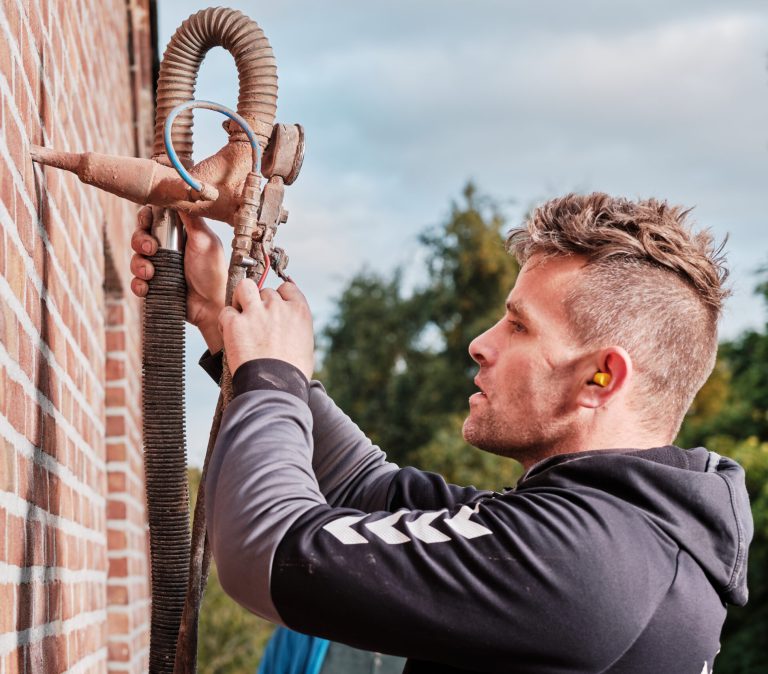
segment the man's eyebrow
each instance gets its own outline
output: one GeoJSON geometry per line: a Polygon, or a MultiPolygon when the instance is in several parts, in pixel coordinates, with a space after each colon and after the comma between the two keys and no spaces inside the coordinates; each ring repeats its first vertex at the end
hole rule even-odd
{"type": "Polygon", "coordinates": [[[525,309],[521,304],[512,300],[507,300],[506,304],[506,308],[508,312],[514,314],[522,319],[526,322],[530,322],[530,318],[525,309]]]}

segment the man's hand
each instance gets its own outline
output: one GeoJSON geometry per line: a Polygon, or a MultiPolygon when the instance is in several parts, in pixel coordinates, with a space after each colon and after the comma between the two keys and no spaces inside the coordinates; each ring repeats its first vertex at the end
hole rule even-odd
{"type": "Polygon", "coordinates": [[[234,373],[241,364],[250,360],[261,358],[279,359],[297,367],[310,380],[314,367],[314,339],[311,313],[306,299],[293,282],[283,283],[277,290],[267,289],[259,291],[255,281],[245,279],[238,284],[233,296],[233,307],[226,307],[220,312],[219,321],[230,371],[234,373]]]}
{"type": "MultiPolygon", "coordinates": [[[[225,303],[227,275],[227,263],[223,247],[218,237],[201,218],[180,213],[187,235],[184,257],[184,268],[187,285],[187,321],[199,328],[212,354],[218,352],[223,345],[218,326],[218,316],[225,303]]],[[[152,218],[150,207],[145,207],[138,212],[138,224],[131,241],[131,246],[136,254],[132,257],[130,268],[135,277],[131,282],[131,289],[138,297],[145,297],[148,290],[148,281],[154,276],[154,268],[149,258],[157,252],[158,242],[150,233],[152,218]]]]}

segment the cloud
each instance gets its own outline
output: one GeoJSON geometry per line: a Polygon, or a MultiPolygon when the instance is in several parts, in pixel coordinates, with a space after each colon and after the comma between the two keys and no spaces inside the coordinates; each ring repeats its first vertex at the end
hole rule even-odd
{"type": "MultiPolygon", "coordinates": [[[[751,294],[756,266],[765,262],[768,245],[766,178],[768,171],[768,80],[766,69],[768,14],[764,0],[692,0],[607,3],[603,1],[523,3],[498,0],[463,2],[395,0],[385,3],[289,1],[259,6],[235,0],[231,4],[256,18],[274,46],[280,76],[279,121],[303,123],[307,133],[307,157],[299,180],[285,192],[291,217],[278,236],[291,257],[291,273],[304,282],[320,323],[327,321],[344,281],[364,265],[382,272],[413,260],[417,232],[441,220],[468,177],[497,199],[517,201],[508,211],[513,223],[532,202],[563,191],[596,189],[635,197],[657,196],[695,207],[694,218],[721,237],[730,232],[729,246],[736,295],[728,304],[722,333],[729,337],[766,321],[761,303],[751,294]]],[[[235,106],[237,86],[232,58],[218,48],[208,54],[199,79],[197,95],[235,106]]],[[[161,44],[188,14],[209,4],[205,0],[165,1],[159,4],[161,44]]],[[[200,157],[214,152],[224,141],[218,117],[196,115],[195,140],[200,157]]]]}

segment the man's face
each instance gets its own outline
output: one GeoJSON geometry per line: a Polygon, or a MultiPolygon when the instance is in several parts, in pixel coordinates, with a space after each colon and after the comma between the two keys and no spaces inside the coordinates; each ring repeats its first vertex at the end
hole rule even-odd
{"type": "Polygon", "coordinates": [[[480,367],[475,382],[480,391],[469,398],[470,410],[463,428],[464,438],[470,443],[482,449],[530,463],[557,452],[558,447],[566,444],[578,421],[575,397],[584,384],[585,354],[574,342],[564,306],[568,292],[577,281],[585,260],[578,256],[543,259],[534,255],[523,267],[507,300],[506,312],[499,322],[473,340],[469,348],[470,354],[480,367]]]}

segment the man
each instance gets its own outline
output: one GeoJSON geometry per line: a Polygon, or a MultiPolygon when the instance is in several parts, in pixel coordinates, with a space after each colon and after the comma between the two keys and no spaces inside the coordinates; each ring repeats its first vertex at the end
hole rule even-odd
{"type": "MultiPolygon", "coordinates": [[[[225,273],[222,252],[204,261],[197,252],[213,245],[201,222],[190,222],[187,263],[192,315],[214,354],[224,345],[234,374],[235,396],[224,417],[207,479],[208,530],[223,587],[247,609],[302,632],[410,658],[406,672],[521,672],[701,673],[712,671],[727,603],[746,603],[746,554],[753,527],[740,466],[703,448],[684,450],[671,446],[688,406],[714,366],[725,270],[708,234],[691,234],[683,211],[654,200],[635,202],[595,194],[566,196],[543,204],[507,242],[523,266],[499,322],[470,343],[469,352],[479,366],[463,436],[479,448],[519,460],[527,470],[514,490],[498,493],[447,485],[439,476],[393,465],[331,401],[318,382],[309,382],[314,364],[310,309],[295,284],[260,292],[250,280],[237,286],[233,308],[219,309],[225,273]]],[[[132,266],[137,276],[151,277],[151,263],[137,255],[132,266]]],[[[140,227],[133,244],[137,251],[155,246],[140,227]]],[[[147,283],[136,278],[133,292],[144,294],[147,283]]],[[[204,358],[210,372],[216,358],[204,358]]]]}

